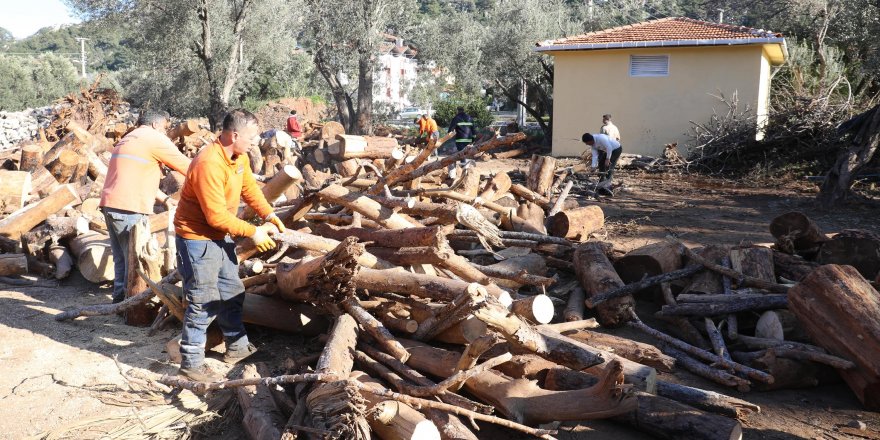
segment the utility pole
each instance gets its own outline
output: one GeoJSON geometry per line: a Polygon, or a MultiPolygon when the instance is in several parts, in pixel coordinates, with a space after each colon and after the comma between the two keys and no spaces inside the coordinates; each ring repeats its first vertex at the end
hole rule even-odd
{"type": "Polygon", "coordinates": [[[719,24],[723,23],[724,17],[724,9],[718,9],[719,13],[719,17],[718,20],[719,24]]]}
{"type": "Polygon", "coordinates": [[[87,38],[79,37],[75,39],[81,43],[81,74],[83,78],[86,78],[86,62],[85,41],[90,40],[87,38]]]}

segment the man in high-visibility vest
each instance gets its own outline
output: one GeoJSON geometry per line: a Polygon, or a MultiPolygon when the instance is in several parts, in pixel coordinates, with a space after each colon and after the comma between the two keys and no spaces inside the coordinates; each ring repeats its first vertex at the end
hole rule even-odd
{"type": "Polygon", "coordinates": [[[466,113],[463,107],[457,107],[457,113],[451,122],[449,127],[448,132],[455,132],[456,151],[461,151],[469,144],[473,143],[475,135],[475,131],[472,117],[466,113]]]}

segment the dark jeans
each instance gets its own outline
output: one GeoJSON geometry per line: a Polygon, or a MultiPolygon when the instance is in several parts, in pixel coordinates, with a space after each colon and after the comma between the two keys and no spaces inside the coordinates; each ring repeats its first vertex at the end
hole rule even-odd
{"type": "Polygon", "coordinates": [[[607,154],[603,151],[599,150],[598,163],[599,171],[605,173],[601,178],[600,181],[610,181],[613,176],[614,169],[622,152],[622,147],[614,150],[611,154],[610,162],[610,166],[606,167],[605,163],[607,158],[607,154]]]}
{"type": "Polygon", "coordinates": [[[227,350],[243,350],[249,342],[243,323],[244,286],[238,275],[238,262],[235,253],[235,246],[231,239],[217,240],[188,240],[177,236],[176,240],[178,255],[178,267],[183,278],[186,297],[189,303],[185,312],[181,342],[182,368],[195,368],[203,365],[207,328],[216,317],[224,336],[227,350]]]}
{"type": "Polygon", "coordinates": [[[137,213],[105,207],[102,208],[107,227],[114,265],[114,276],[112,296],[114,303],[120,302],[125,299],[125,294],[124,289],[127,277],[127,261],[130,233],[134,225],[140,220],[146,217],[145,214],[137,213]]]}

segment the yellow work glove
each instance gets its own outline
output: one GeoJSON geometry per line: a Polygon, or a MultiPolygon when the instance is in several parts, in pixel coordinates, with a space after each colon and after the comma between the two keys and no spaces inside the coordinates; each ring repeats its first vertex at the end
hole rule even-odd
{"type": "Polygon", "coordinates": [[[264,252],[274,248],[277,244],[271,239],[270,235],[278,232],[278,230],[274,224],[270,223],[265,223],[262,225],[256,227],[256,231],[251,237],[255,244],[258,252],[264,252]]]}
{"type": "Polygon", "coordinates": [[[286,228],[280,218],[273,212],[267,217],[266,217],[265,221],[274,224],[280,233],[286,232],[286,228]]]}

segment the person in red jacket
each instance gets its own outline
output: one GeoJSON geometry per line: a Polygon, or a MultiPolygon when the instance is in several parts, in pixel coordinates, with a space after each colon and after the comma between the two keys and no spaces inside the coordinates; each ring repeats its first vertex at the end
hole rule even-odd
{"type": "Polygon", "coordinates": [[[291,110],[290,115],[287,120],[287,126],[286,131],[290,134],[292,138],[298,142],[301,140],[302,134],[302,129],[296,115],[297,114],[296,110],[291,110]]]}

